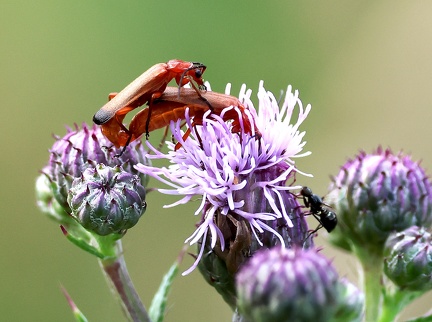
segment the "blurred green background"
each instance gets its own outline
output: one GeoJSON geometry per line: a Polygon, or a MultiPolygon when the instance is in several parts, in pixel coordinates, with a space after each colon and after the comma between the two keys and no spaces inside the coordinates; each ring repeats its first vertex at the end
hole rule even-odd
{"type": "MultiPolygon", "coordinates": [[[[216,91],[223,91],[227,82],[232,82],[234,95],[244,82],[256,92],[259,80],[264,80],[266,88],[277,95],[290,84],[299,89],[301,100],[313,106],[311,114],[302,127],[306,131],[307,149],[313,152],[311,156],[298,160],[299,169],[315,174],[313,180],[298,176],[297,183],[310,185],[316,193],[325,195],[330,174],[336,174],[340,166],[360,149],[371,151],[379,145],[411,153],[432,174],[431,136],[432,36],[432,2],[356,1],[212,1],[36,1],[4,1],[0,2],[0,85],[2,117],[1,124],[1,211],[0,316],[6,321],[74,321],[59,286],[64,286],[91,321],[123,321],[122,313],[110,294],[94,258],[76,248],[63,237],[58,226],[41,215],[34,201],[34,182],[39,170],[46,164],[53,134],[64,135],[66,125],[91,121],[92,115],[105,103],[109,92],[118,91],[153,64],[175,58],[206,63],[208,68],[204,76],[216,91]]],[[[176,257],[184,241],[194,230],[196,203],[172,209],[162,209],[162,205],[176,200],[153,193],[148,196],[148,208],[140,223],[124,237],[124,249],[130,272],[145,303],[149,304],[163,274],[176,257]]],[[[166,321],[231,321],[230,310],[195,270],[190,276],[177,278],[170,298],[166,321]]],[[[343,275],[353,276],[357,267],[352,258],[335,251],[322,240],[318,240],[343,275]]],[[[430,292],[408,310],[404,317],[425,311],[431,300],[430,292]]],[[[185,258],[182,269],[187,269],[193,260],[185,258]]],[[[151,140],[158,141],[161,133],[154,133],[151,140]]]]}

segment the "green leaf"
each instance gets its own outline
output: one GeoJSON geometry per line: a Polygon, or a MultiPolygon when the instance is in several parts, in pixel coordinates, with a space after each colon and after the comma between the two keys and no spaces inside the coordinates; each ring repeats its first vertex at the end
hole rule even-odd
{"type": "Polygon", "coordinates": [[[429,315],[420,317],[409,320],[407,321],[410,322],[432,322],[432,314],[429,315]]]}
{"type": "Polygon", "coordinates": [[[171,288],[173,282],[179,271],[179,266],[186,250],[184,248],[182,252],[175,263],[171,267],[165,276],[164,276],[160,286],[152,301],[149,311],[150,318],[154,322],[162,322],[164,318],[165,310],[167,302],[168,294],[171,288]]]}
{"type": "Polygon", "coordinates": [[[62,290],[63,293],[66,298],[75,318],[75,321],[80,322],[88,322],[87,318],[84,315],[79,309],[74,302],[66,290],[63,286],[61,286],[62,290]]]}

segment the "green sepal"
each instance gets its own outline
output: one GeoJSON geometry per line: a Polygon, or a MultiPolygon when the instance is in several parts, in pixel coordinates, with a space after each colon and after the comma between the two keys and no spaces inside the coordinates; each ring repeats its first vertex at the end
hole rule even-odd
{"type": "Polygon", "coordinates": [[[82,238],[75,237],[74,235],[70,233],[61,225],[60,228],[61,228],[63,233],[70,242],[71,242],[78,247],[87,252],[103,260],[107,258],[107,257],[96,248],[88,243],[88,241],[82,238]]]}
{"type": "Polygon", "coordinates": [[[162,322],[164,318],[168,295],[175,277],[178,275],[179,270],[179,266],[183,257],[185,250],[183,250],[175,263],[171,267],[168,271],[163,278],[158,290],[154,296],[149,310],[149,316],[153,322],[162,322]]]}

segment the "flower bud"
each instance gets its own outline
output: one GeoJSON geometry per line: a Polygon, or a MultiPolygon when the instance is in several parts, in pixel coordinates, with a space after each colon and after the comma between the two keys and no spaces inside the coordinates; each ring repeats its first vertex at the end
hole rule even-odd
{"type": "MultiPolygon", "coordinates": [[[[338,274],[329,261],[314,250],[289,249],[276,247],[271,249],[258,252],[255,256],[242,267],[237,276],[236,283],[237,287],[239,312],[251,321],[258,322],[301,321],[343,321],[336,318],[338,314],[352,317],[356,314],[348,314],[347,306],[343,311],[341,305],[346,299],[347,289],[338,279],[338,274]]],[[[354,311],[358,312],[358,305],[354,305],[354,311]]]]}
{"type": "Polygon", "coordinates": [[[93,168],[87,168],[80,177],[74,180],[68,196],[68,203],[72,212],[72,216],[85,228],[98,234],[103,236],[114,233],[121,234],[136,224],[146,208],[145,195],[145,188],[141,185],[139,177],[123,170],[119,167],[113,168],[100,164],[93,168]]]}
{"type": "Polygon", "coordinates": [[[53,194],[59,204],[70,214],[70,210],[67,201],[68,192],[72,185],[73,180],[81,175],[87,168],[92,167],[99,163],[101,163],[111,166],[119,166],[126,171],[131,173],[140,175],[141,184],[145,185],[147,177],[139,173],[134,169],[134,165],[138,163],[148,163],[145,157],[146,153],[139,140],[134,141],[130,145],[126,147],[123,154],[121,149],[116,149],[112,147],[112,143],[105,138],[101,132],[99,127],[94,126],[90,128],[84,123],[81,130],[77,126],[75,130],[69,129],[67,134],[61,138],[56,136],[56,141],[50,150],[51,155],[48,166],[43,169],[43,173],[49,178],[53,190],[53,194]]]}
{"type": "Polygon", "coordinates": [[[432,289],[432,235],[422,227],[413,226],[401,232],[396,233],[390,236],[385,245],[385,253],[384,270],[386,275],[400,288],[413,291],[427,291],[432,289]]]}
{"type": "Polygon", "coordinates": [[[354,285],[344,278],[339,285],[340,289],[339,300],[339,308],[336,310],[335,317],[330,321],[335,322],[358,322],[363,321],[364,309],[364,294],[354,285]]]}
{"type": "Polygon", "coordinates": [[[381,253],[384,244],[390,233],[397,231],[401,231],[413,225],[430,225],[432,221],[432,187],[424,171],[417,162],[412,161],[410,157],[399,154],[395,155],[388,149],[384,151],[379,148],[374,154],[368,154],[362,152],[344,165],[329,187],[329,193],[326,197],[326,201],[333,207],[338,215],[338,228],[330,235],[330,239],[337,245],[349,250],[354,245],[381,253]]]}
{"type": "Polygon", "coordinates": [[[40,210],[52,219],[65,226],[76,225],[78,224],[75,221],[64,209],[57,201],[54,196],[49,179],[47,177],[45,174],[41,174],[36,181],[36,198],[37,204],[40,210]]]}

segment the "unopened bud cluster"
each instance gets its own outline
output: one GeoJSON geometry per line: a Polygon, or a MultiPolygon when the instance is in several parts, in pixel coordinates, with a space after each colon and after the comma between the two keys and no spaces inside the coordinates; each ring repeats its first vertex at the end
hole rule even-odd
{"type": "Polygon", "coordinates": [[[99,127],[94,126],[90,128],[83,123],[82,129],[68,129],[68,133],[62,138],[58,137],[50,150],[50,159],[48,165],[43,168],[42,174],[37,181],[37,190],[38,204],[43,211],[68,229],[73,226],[73,218],[86,229],[100,235],[106,235],[112,233],[122,233],[136,224],[146,207],[144,186],[147,180],[146,176],[134,169],[134,164],[147,162],[144,149],[139,141],[132,142],[124,151],[113,148],[111,143],[102,135],[99,127]]]}

